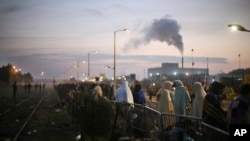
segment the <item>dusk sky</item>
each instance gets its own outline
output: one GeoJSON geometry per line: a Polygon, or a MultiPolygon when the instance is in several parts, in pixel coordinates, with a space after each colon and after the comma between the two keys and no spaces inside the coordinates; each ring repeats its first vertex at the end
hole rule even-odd
{"type": "Polygon", "coordinates": [[[88,52],[90,55],[90,76],[97,76],[101,73],[105,73],[108,78],[113,77],[113,70],[104,68],[107,66],[113,67],[114,43],[114,31],[128,28],[130,32],[125,32],[121,31],[116,33],[117,75],[135,73],[138,80],[144,78],[148,68],[160,67],[163,62],[178,63],[181,68],[181,56],[184,56],[184,67],[192,68],[192,55],[195,64],[194,68],[207,68],[207,57],[210,74],[226,73],[234,69],[250,67],[250,32],[233,32],[226,26],[231,23],[237,23],[250,30],[250,0],[130,0],[0,0],[0,65],[6,65],[9,63],[22,69],[23,74],[29,72],[37,79],[41,79],[41,72],[44,72],[44,77],[49,78],[68,78],[72,75],[77,77],[77,62],[84,61],[86,63],[80,63],[79,68],[80,79],[84,77],[82,74],[88,72],[88,52]],[[97,54],[89,53],[97,50],[97,54]]]}

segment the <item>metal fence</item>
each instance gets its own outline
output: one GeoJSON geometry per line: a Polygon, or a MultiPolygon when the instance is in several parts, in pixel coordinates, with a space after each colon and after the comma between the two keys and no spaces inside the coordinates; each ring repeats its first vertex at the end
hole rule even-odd
{"type": "Polygon", "coordinates": [[[191,141],[201,141],[202,139],[202,138],[201,120],[202,119],[189,116],[179,115],[166,113],[162,113],[161,116],[162,123],[163,129],[163,133],[162,138],[163,140],[174,141],[186,140],[191,141]]]}
{"type": "MultiPolygon", "coordinates": [[[[226,132],[202,122],[200,118],[197,118],[190,116],[179,115],[167,113],[161,113],[156,110],[158,103],[156,102],[149,103],[152,105],[142,105],[138,104],[116,103],[113,101],[111,101],[111,106],[110,110],[113,111],[114,115],[110,117],[112,121],[112,125],[109,137],[111,138],[103,137],[107,140],[136,140],[138,139],[146,141],[207,141],[214,141],[218,140],[223,141],[229,141],[229,133],[226,132]],[[117,131],[122,130],[119,135],[117,135],[117,131]],[[120,136],[118,138],[114,138],[114,136],[120,136]],[[121,134],[122,131],[125,134],[121,134]]],[[[92,103],[72,104],[73,112],[72,114],[74,121],[78,126],[80,130],[82,136],[81,141],[87,139],[87,129],[93,130],[89,136],[91,136],[92,140],[95,140],[94,133],[98,125],[99,120],[103,120],[99,117],[97,111],[99,108],[100,112],[103,108],[102,105],[98,105],[95,101],[90,102],[92,103]],[[98,115],[98,121],[95,119],[98,115]]]]}
{"type": "Polygon", "coordinates": [[[127,134],[131,140],[135,139],[149,140],[153,140],[157,141],[160,140],[160,132],[162,131],[161,127],[161,113],[144,105],[136,104],[117,103],[115,104],[116,110],[116,115],[114,120],[114,124],[111,137],[112,136],[117,128],[117,125],[116,125],[119,120],[123,120],[126,121],[127,125],[127,134]]]}
{"type": "Polygon", "coordinates": [[[229,133],[214,127],[210,125],[203,122],[201,124],[202,129],[202,133],[203,141],[229,141],[229,137],[230,137],[229,133]]]}

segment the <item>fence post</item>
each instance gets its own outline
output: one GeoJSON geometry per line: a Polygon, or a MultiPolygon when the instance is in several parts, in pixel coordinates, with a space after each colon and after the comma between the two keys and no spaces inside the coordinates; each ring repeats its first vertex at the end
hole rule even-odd
{"type": "Polygon", "coordinates": [[[94,141],[94,128],[95,124],[93,118],[94,120],[94,100],[92,100],[91,103],[91,126],[92,124],[91,128],[92,126],[91,131],[92,129],[91,133],[91,137],[92,141],[94,141]]]}
{"type": "Polygon", "coordinates": [[[72,123],[74,124],[76,122],[75,119],[75,114],[76,104],[74,102],[72,105],[72,123]]]}
{"type": "Polygon", "coordinates": [[[86,106],[82,105],[80,105],[80,127],[81,141],[85,141],[85,116],[86,106]]]}
{"type": "Polygon", "coordinates": [[[113,140],[114,133],[115,127],[116,129],[116,124],[119,111],[119,104],[117,103],[118,104],[115,103],[116,110],[115,117],[112,130],[110,140],[113,140]]]}
{"type": "Polygon", "coordinates": [[[164,129],[165,131],[164,126],[162,113],[160,113],[160,129],[161,127],[160,132],[160,140],[166,140],[164,134],[164,129]]]}

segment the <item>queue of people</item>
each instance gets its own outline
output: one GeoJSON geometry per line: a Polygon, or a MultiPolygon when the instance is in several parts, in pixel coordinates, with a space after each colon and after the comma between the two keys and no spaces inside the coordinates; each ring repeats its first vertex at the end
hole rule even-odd
{"type": "MultiPolygon", "coordinates": [[[[175,80],[174,82],[168,81],[163,82],[161,88],[157,89],[156,95],[158,103],[158,112],[169,113],[179,115],[187,115],[199,118],[204,122],[220,129],[227,131],[231,125],[236,124],[250,124],[250,84],[245,84],[241,86],[241,90],[239,95],[235,99],[231,101],[229,107],[223,107],[222,102],[226,97],[223,91],[225,87],[222,83],[215,81],[209,85],[208,89],[205,89],[204,85],[200,82],[194,82],[192,89],[192,94],[190,94],[186,87],[183,84],[181,80],[175,80]]],[[[128,82],[129,81],[123,81],[117,89],[115,96],[115,102],[123,102],[133,104],[139,104],[146,105],[146,93],[139,82],[137,80],[130,88],[128,82]]],[[[102,96],[101,87],[97,85],[94,89],[95,92],[98,97],[102,96]]]]}

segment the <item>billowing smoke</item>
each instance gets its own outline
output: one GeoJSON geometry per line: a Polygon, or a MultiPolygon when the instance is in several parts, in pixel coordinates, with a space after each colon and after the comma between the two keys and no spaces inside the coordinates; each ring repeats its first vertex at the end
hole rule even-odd
{"type": "Polygon", "coordinates": [[[163,17],[165,18],[159,19],[155,19],[150,26],[146,27],[142,32],[142,37],[140,38],[133,38],[129,40],[129,41],[125,46],[124,50],[128,50],[127,49],[132,47],[137,48],[142,45],[146,45],[150,43],[152,40],[156,40],[161,42],[165,42],[169,45],[172,45],[176,47],[181,53],[183,56],[183,46],[182,37],[179,33],[180,27],[177,22],[177,21],[168,16],[163,17]]]}

